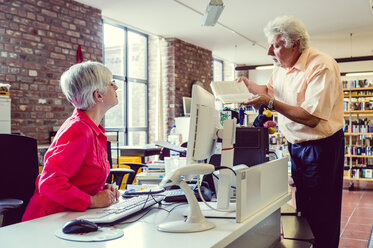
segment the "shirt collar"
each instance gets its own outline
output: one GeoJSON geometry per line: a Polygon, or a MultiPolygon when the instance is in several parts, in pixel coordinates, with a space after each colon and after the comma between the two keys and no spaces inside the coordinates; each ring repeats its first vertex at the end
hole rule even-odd
{"type": "Polygon", "coordinates": [[[96,134],[97,135],[101,134],[100,133],[104,134],[105,132],[105,130],[100,123],[98,127],[91,119],[90,119],[86,113],[79,109],[75,108],[73,114],[73,116],[75,116],[88,124],[96,134]]]}
{"type": "Polygon", "coordinates": [[[306,70],[307,62],[309,54],[309,48],[308,48],[304,50],[301,55],[298,59],[296,63],[293,66],[288,72],[292,72],[294,70],[304,71],[306,70]]]}

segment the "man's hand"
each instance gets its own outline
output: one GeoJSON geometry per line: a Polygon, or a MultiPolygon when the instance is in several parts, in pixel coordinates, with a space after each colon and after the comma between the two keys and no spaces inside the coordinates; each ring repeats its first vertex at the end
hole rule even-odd
{"type": "Polygon", "coordinates": [[[261,105],[268,105],[270,98],[268,96],[262,95],[254,95],[253,97],[249,99],[245,102],[242,104],[246,105],[250,105],[254,107],[255,109],[259,109],[261,105]]]}
{"type": "Polygon", "coordinates": [[[238,82],[244,82],[250,93],[254,94],[255,95],[268,95],[268,90],[266,85],[259,85],[245,77],[241,77],[236,80],[238,82]]]}

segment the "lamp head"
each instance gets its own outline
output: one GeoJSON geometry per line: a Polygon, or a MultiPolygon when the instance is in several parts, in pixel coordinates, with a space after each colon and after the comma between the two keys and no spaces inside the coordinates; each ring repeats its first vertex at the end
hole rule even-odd
{"type": "Polygon", "coordinates": [[[214,26],[217,22],[225,6],[223,4],[222,0],[211,0],[207,6],[206,10],[204,14],[202,22],[202,26],[214,26]]]}

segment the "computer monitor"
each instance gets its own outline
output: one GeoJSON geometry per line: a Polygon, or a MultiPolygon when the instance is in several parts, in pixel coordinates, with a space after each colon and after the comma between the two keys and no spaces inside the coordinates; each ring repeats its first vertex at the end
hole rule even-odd
{"type": "Polygon", "coordinates": [[[200,86],[194,85],[192,89],[192,97],[190,110],[189,134],[187,148],[187,164],[204,163],[214,154],[217,140],[217,130],[222,128],[219,121],[219,112],[215,108],[215,97],[200,86]]]}
{"type": "Polygon", "coordinates": [[[184,116],[190,116],[190,111],[192,98],[190,97],[183,97],[183,106],[184,116]]]}
{"type": "MultiPolygon", "coordinates": [[[[195,196],[193,192],[182,178],[183,175],[187,181],[190,176],[209,174],[214,171],[214,166],[207,163],[212,155],[214,154],[219,130],[222,130],[223,142],[222,161],[225,162],[231,160],[226,166],[232,166],[233,160],[233,145],[226,141],[234,142],[235,126],[235,120],[230,120],[230,127],[226,130],[221,128],[219,117],[219,113],[215,108],[215,97],[210,93],[198,85],[193,85],[192,92],[191,111],[187,152],[186,166],[174,170],[163,178],[159,186],[164,187],[175,185],[179,185],[185,193],[189,206],[189,213],[186,221],[178,221],[163,223],[158,225],[158,230],[168,232],[193,232],[211,229],[215,226],[206,220],[202,214],[195,196]],[[228,149],[224,150],[228,143],[228,149]]],[[[230,177],[226,170],[222,170],[226,172],[219,175],[219,189],[225,189],[220,192],[229,192],[223,194],[223,198],[218,196],[218,206],[221,199],[224,202],[229,202],[230,177]]]]}
{"type": "MultiPolygon", "coordinates": [[[[232,167],[234,152],[233,145],[235,142],[235,138],[236,120],[226,120],[223,128],[221,125],[219,116],[220,112],[215,109],[215,97],[200,86],[194,85],[192,89],[192,93],[191,112],[189,128],[189,134],[187,150],[187,165],[191,165],[195,163],[209,163],[211,156],[215,154],[216,143],[219,136],[222,140],[221,166],[232,167]]],[[[230,208],[229,203],[230,191],[232,179],[232,172],[228,170],[221,170],[219,173],[219,177],[217,197],[217,209],[225,211],[229,211],[230,208]]]]}

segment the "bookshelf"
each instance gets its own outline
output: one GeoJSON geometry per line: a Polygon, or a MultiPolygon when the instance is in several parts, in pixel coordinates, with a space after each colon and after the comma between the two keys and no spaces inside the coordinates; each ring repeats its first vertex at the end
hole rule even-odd
{"type": "Polygon", "coordinates": [[[372,147],[373,141],[373,76],[364,78],[354,77],[342,77],[342,81],[344,90],[344,116],[346,121],[345,132],[345,179],[350,181],[349,189],[352,190],[354,187],[354,181],[373,181],[372,177],[373,165],[373,151],[372,147]]]}

